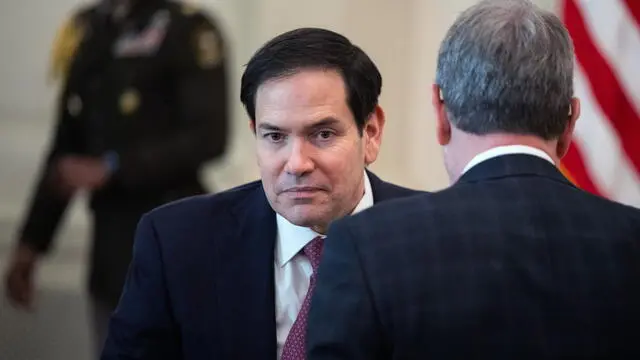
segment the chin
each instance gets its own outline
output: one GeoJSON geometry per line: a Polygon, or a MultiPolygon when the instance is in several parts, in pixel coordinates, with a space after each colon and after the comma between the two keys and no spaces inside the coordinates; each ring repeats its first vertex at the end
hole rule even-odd
{"type": "Polygon", "coordinates": [[[319,224],[325,223],[325,217],[321,215],[318,211],[317,206],[307,205],[295,205],[280,213],[284,217],[290,222],[295,225],[305,227],[311,227],[315,226],[319,224]]]}

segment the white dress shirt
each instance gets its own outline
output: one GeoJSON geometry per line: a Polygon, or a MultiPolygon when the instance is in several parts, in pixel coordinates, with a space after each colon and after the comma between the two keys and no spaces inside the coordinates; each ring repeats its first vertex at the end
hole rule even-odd
{"type": "MultiPolygon", "coordinates": [[[[309,287],[310,277],[312,273],[312,267],[308,258],[300,252],[311,240],[322,235],[309,228],[296,226],[277,213],[277,235],[275,253],[276,314],[278,360],[280,359],[284,343],[301,307],[309,287]]],[[[353,214],[373,206],[373,196],[370,181],[365,171],[364,176],[365,191],[362,198],[352,213],[353,214]]]]}
{"type": "Polygon", "coordinates": [[[465,173],[474,166],[482,162],[498,156],[513,154],[526,154],[536,156],[544,159],[555,165],[553,159],[548,154],[541,150],[534,147],[523,145],[510,145],[506,146],[500,146],[492,148],[477,155],[465,166],[462,173],[465,173]]]}

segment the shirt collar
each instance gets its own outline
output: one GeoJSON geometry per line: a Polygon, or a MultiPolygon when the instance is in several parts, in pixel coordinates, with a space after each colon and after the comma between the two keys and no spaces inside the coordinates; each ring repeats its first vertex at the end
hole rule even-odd
{"type": "Polygon", "coordinates": [[[482,162],[498,156],[513,154],[526,154],[536,156],[544,159],[554,164],[553,159],[545,152],[537,148],[524,145],[508,145],[506,146],[500,146],[492,148],[477,155],[467,164],[462,173],[466,172],[474,166],[482,162]]]}
{"type": "MultiPolygon", "coordinates": [[[[318,236],[323,236],[309,228],[295,225],[291,223],[279,214],[276,214],[277,225],[276,258],[276,262],[279,266],[283,266],[287,263],[307,245],[311,241],[318,236]]],[[[351,214],[365,210],[373,205],[373,197],[371,185],[365,170],[364,175],[364,195],[351,214]]]]}

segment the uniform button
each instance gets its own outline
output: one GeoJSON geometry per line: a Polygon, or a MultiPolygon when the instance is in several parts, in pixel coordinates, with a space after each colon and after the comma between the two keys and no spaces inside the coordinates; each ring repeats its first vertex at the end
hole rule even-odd
{"type": "Polygon", "coordinates": [[[123,92],[120,97],[119,104],[121,113],[125,115],[129,115],[135,112],[139,108],[140,104],[140,95],[137,89],[131,88],[123,92]]]}
{"type": "Polygon", "coordinates": [[[76,94],[72,94],[67,100],[67,108],[68,112],[70,115],[75,117],[79,115],[82,110],[83,105],[82,102],[81,98],[76,94]]]}

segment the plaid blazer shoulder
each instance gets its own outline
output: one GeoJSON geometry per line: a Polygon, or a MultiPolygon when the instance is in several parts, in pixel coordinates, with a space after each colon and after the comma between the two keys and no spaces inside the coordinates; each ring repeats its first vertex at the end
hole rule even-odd
{"type": "Polygon", "coordinates": [[[308,359],[380,359],[465,358],[522,359],[595,358],[640,355],[634,329],[640,329],[640,210],[590,195],[576,188],[549,162],[531,155],[505,155],[479,164],[466,173],[456,185],[442,191],[389,202],[338,222],[329,230],[309,318],[308,341],[308,359]]]}

